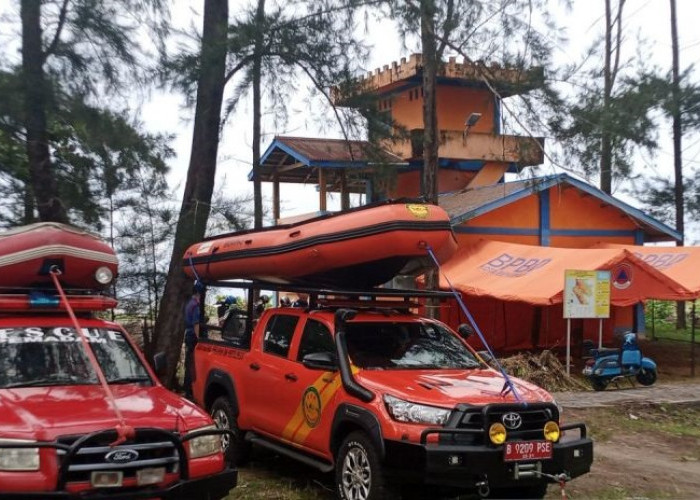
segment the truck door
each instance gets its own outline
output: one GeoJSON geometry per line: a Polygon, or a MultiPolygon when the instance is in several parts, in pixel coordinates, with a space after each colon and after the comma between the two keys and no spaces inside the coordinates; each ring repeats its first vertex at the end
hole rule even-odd
{"type": "Polygon", "coordinates": [[[328,452],[328,446],[332,420],[335,412],[335,396],[340,387],[339,372],[307,369],[301,362],[306,354],[325,352],[335,354],[335,345],[328,326],[322,322],[311,318],[306,318],[303,327],[297,330],[301,337],[293,343],[291,356],[295,359],[290,370],[296,380],[285,387],[288,392],[287,400],[289,405],[284,413],[290,415],[282,430],[282,437],[286,440],[302,446],[313,452],[321,454],[327,458],[331,458],[328,452]]]}
{"type": "Polygon", "coordinates": [[[289,407],[291,403],[290,388],[294,387],[296,382],[294,371],[296,363],[288,358],[295,331],[299,325],[300,315],[288,311],[283,314],[273,313],[268,318],[261,336],[256,336],[261,345],[253,347],[259,353],[252,359],[247,371],[247,402],[249,406],[247,412],[251,419],[250,424],[254,430],[279,438],[281,429],[288,418],[289,407]]]}

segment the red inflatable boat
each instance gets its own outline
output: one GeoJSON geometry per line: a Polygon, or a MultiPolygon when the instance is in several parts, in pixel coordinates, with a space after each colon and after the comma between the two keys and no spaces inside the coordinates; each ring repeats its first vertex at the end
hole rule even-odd
{"type": "Polygon", "coordinates": [[[458,247],[446,212],[438,206],[414,203],[387,202],[358,208],[289,225],[271,227],[255,231],[246,231],[215,237],[193,245],[185,253],[183,265],[188,276],[204,280],[248,279],[287,284],[307,284],[361,288],[373,287],[388,281],[398,274],[413,272],[430,265],[427,248],[431,247],[440,261],[448,259],[458,247]]]}
{"type": "Polygon", "coordinates": [[[96,289],[107,285],[117,273],[117,258],[112,248],[99,238],[77,228],[57,223],[38,223],[12,229],[0,234],[0,288],[21,288],[52,283],[49,271],[55,265],[61,272],[60,281],[67,288],[96,289]]]}

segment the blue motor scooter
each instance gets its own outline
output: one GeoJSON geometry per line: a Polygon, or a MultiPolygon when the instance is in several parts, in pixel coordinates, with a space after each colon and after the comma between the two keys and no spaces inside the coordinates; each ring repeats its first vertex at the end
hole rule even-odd
{"type": "Polygon", "coordinates": [[[604,390],[610,382],[633,377],[642,385],[647,386],[653,385],[657,378],[657,371],[656,364],[651,358],[643,357],[637,341],[636,333],[628,333],[624,335],[621,349],[591,349],[590,353],[592,357],[587,360],[583,373],[589,380],[594,390],[599,391],[604,390]]]}

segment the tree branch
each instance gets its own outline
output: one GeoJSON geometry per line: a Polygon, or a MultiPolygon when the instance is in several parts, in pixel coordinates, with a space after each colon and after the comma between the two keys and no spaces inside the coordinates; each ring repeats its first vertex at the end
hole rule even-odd
{"type": "Polygon", "coordinates": [[[70,0],[64,0],[59,13],[58,23],[56,29],[54,36],[51,42],[47,48],[42,55],[42,62],[45,62],[48,56],[54,53],[60,39],[61,34],[64,26],[67,15],[68,7],[70,0]]]}

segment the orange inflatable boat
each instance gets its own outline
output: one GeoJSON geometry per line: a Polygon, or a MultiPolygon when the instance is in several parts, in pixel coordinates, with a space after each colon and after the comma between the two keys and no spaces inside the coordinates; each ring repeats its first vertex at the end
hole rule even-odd
{"type": "Polygon", "coordinates": [[[20,288],[51,284],[50,269],[55,266],[62,272],[60,279],[64,286],[71,288],[94,289],[106,286],[117,273],[117,258],[112,248],[98,237],[74,227],[62,224],[46,222],[17,227],[0,234],[0,288],[20,288]]]}
{"type": "Polygon", "coordinates": [[[248,279],[279,283],[367,288],[385,283],[398,274],[413,273],[429,265],[427,246],[431,247],[440,261],[447,260],[456,250],[457,244],[446,212],[438,206],[418,203],[384,202],[288,225],[271,227],[255,231],[245,231],[212,238],[191,246],[184,255],[183,266],[188,276],[206,281],[233,279],[248,279]]]}

